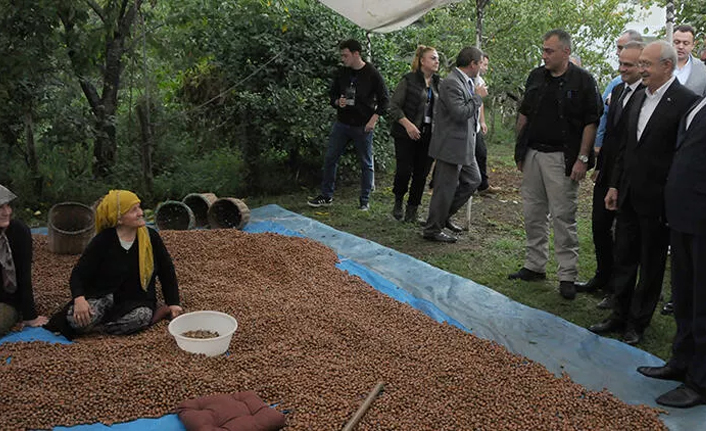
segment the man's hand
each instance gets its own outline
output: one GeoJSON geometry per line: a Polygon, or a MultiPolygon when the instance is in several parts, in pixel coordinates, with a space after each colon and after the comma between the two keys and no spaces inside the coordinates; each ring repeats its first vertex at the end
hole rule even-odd
{"type": "Polygon", "coordinates": [[[80,327],[84,327],[88,325],[91,321],[91,316],[93,316],[94,312],[89,304],[83,296],[81,296],[74,299],[74,306],[73,317],[76,322],[80,327]]]}
{"type": "Polygon", "coordinates": [[[421,138],[421,134],[419,130],[414,124],[410,122],[409,125],[405,126],[406,131],[410,139],[415,140],[415,141],[421,138]]]}
{"type": "Polygon", "coordinates": [[[475,93],[479,95],[481,98],[485,98],[488,94],[488,91],[486,86],[481,84],[475,86],[475,93]]]}
{"type": "Polygon", "coordinates": [[[373,131],[376,125],[377,120],[377,116],[374,116],[366,123],[365,128],[365,132],[368,133],[373,131]]]}
{"type": "Polygon", "coordinates": [[[480,125],[482,134],[485,135],[488,133],[488,128],[486,123],[485,122],[481,122],[480,125]]]}
{"type": "Polygon", "coordinates": [[[517,168],[521,173],[523,170],[523,164],[522,162],[518,162],[517,164],[517,168]]]}
{"type": "Polygon", "coordinates": [[[169,308],[171,317],[169,318],[173,319],[183,313],[183,308],[178,305],[170,305],[169,308]]]}
{"type": "Polygon", "coordinates": [[[618,206],[618,190],[615,188],[609,188],[608,192],[607,192],[604,200],[606,209],[612,211],[616,211],[618,206]]]}
{"type": "Polygon", "coordinates": [[[587,169],[587,164],[577,160],[573,166],[572,171],[570,177],[573,180],[578,182],[584,179],[586,175],[587,169]]]}

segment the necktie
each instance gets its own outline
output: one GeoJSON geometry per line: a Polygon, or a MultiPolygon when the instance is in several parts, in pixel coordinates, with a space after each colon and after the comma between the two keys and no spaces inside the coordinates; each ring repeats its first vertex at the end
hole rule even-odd
{"type": "Polygon", "coordinates": [[[472,79],[469,79],[468,82],[469,87],[470,91],[470,94],[473,95],[475,94],[474,89],[474,84],[472,79]]]}
{"type": "Polygon", "coordinates": [[[617,125],[621,117],[625,102],[626,99],[632,90],[630,86],[626,85],[617,102],[617,106],[615,107],[616,111],[614,118],[613,125],[617,125]]]}
{"type": "Polygon", "coordinates": [[[4,232],[0,234],[0,267],[2,271],[3,284],[3,288],[7,293],[12,294],[17,290],[16,275],[14,262],[8,239],[4,232]]]}

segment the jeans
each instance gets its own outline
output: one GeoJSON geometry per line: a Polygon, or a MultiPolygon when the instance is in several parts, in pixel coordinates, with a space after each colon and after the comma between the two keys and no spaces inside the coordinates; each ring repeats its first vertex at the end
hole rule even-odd
{"type": "Polygon", "coordinates": [[[336,121],[334,122],[329,140],[323,168],[323,178],[321,186],[321,193],[324,197],[329,198],[333,196],[335,185],[335,178],[339,160],[349,142],[352,141],[356,150],[361,167],[361,180],[360,203],[368,203],[372,187],[374,167],[373,162],[373,151],[372,147],[373,137],[373,132],[365,132],[365,126],[349,126],[336,121]]]}

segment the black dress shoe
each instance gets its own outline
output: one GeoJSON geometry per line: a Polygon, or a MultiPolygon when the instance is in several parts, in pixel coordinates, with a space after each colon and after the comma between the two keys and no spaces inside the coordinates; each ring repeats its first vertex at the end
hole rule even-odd
{"type": "Polygon", "coordinates": [[[600,289],[603,289],[607,282],[601,280],[593,276],[589,281],[585,282],[579,282],[575,283],[576,291],[579,292],[591,293],[596,291],[600,289]]]}
{"type": "Polygon", "coordinates": [[[633,346],[637,345],[642,339],[642,332],[639,331],[633,328],[628,328],[624,334],[623,333],[622,341],[627,344],[633,346]]]}
{"type": "Polygon", "coordinates": [[[621,331],[625,328],[625,322],[613,318],[609,318],[600,323],[592,325],[587,329],[594,333],[598,334],[602,334],[621,331]]]}
{"type": "Polygon", "coordinates": [[[666,303],[660,311],[661,314],[664,315],[669,315],[673,314],[674,310],[673,307],[673,303],[674,302],[670,301],[666,303]]]}
{"type": "Polygon", "coordinates": [[[560,295],[565,299],[571,300],[575,299],[576,293],[575,283],[570,281],[561,281],[559,287],[560,295]]]}
{"type": "Polygon", "coordinates": [[[678,387],[659,396],[656,400],[658,404],[671,407],[682,408],[687,408],[703,404],[706,404],[706,398],[698,392],[685,384],[683,384],[678,387]]]}
{"type": "Polygon", "coordinates": [[[596,308],[601,309],[607,310],[612,309],[613,305],[613,299],[612,295],[605,295],[603,299],[596,305],[596,308]]]}
{"type": "Polygon", "coordinates": [[[447,220],[445,227],[454,233],[461,233],[464,229],[461,227],[455,224],[450,220],[447,220]]]}
{"type": "Polygon", "coordinates": [[[663,366],[658,367],[646,366],[642,366],[637,368],[638,372],[647,377],[664,380],[668,380],[684,382],[686,375],[686,371],[682,369],[676,368],[668,363],[663,366]]]}
{"type": "Polygon", "coordinates": [[[426,232],[423,236],[424,239],[431,241],[447,243],[455,243],[458,239],[443,232],[436,232],[438,233],[426,234],[426,232]]]}
{"type": "Polygon", "coordinates": [[[514,273],[508,275],[508,279],[512,280],[519,279],[525,281],[529,281],[546,280],[546,274],[533,271],[523,267],[518,271],[514,273]]]}

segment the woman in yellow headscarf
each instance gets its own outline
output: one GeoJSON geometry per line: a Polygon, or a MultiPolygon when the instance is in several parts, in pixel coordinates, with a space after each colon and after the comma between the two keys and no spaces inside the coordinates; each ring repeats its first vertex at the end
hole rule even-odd
{"type": "Polygon", "coordinates": [[[101,201],[96,210],[96,235],[87,246],[71,274],[70,285],[73,301],[62,311],[61,316],[69,326],[58,324],[58,330],[69,337],[98,329],[110,334],[129,334],[143,329],[158,320],[169,315],[174,318],[183,312],[179,304],[178,284],[172,260],[158,233],[146,227],[139,199],[133,192],[122,190],[111,190],[101,201]],[[164,298],[167,306],[157,309],[155,281],[159,277],[164,298]]]}

